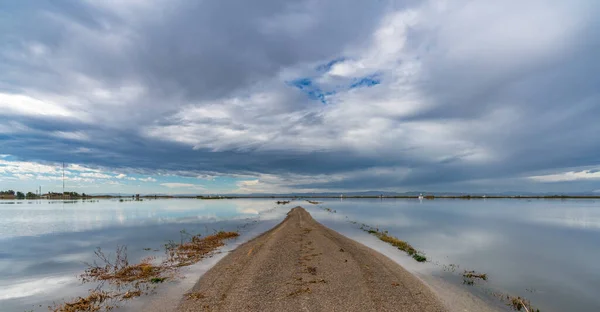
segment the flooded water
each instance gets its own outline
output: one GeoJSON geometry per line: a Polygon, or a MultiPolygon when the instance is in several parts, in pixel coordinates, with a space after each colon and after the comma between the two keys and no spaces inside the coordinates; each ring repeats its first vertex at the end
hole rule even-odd
{"type": "MultiPolygon", "coordinates": [[[[425,201],[396,199],[326,200],[316,206],[300,200],[285,206],[277,206],[274,200],[217,200],[173,199],[136,202],[120,202],[116,200],[102,200],[97,202],[25,201],[0,201],[0,311],[45,311],[53,303],[85,294],[89,286],[80,284],[76,277],[85,269],[84,262],[93,261],[95,247],[113,251],[117,245],[127,245],[130,259],[139,259],[154,253],[170,240],[179,241],[181,229],[191,233],[209,234],[216,230],[240,230],[243,236],[228,245],[228,249],[270,228],[282,220],[292,206],[302,205],[320,222],[389,256],[412,271],[442,277],[470,291],[484,295],[494,291],[526,297],[541,311],[600,311],[600,222],[600,203],[592,200],[437,200],[425,201]],[[362,223],[378,228],[409,242],[416,248],[423,251],[431,262],[421,264],[359,229],[362,223]],[[465,269],[488,273],[489,281],[473,286],[460,285],[462,280],[457,274],[465,269]],[[459,268],[453,275],[442,269],[448,264],[457,264],[459,268]]],[[[219,258],[207,261],[197,272],[203,272],[219,258]]],[[[193,276],[182,287],[191,287],[195,280],[193,276]]]]}

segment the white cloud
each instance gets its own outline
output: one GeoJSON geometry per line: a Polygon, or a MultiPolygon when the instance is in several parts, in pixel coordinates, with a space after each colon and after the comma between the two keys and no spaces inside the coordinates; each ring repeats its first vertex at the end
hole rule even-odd
{"type": "Polygon", "coordinates": [[[169,188],[185,188],[190,189],[203,190],[204,188],[203,186],[195,184],[185,183],[162,183],[159,185],[169,188]]]}
{"type": "Polygon", "coordinates": [[[553,182],[565,182],[581,180],[600,180],[600,171],[583,170],[581,171],[571,171],[562,173],[536,176],[532,176],[528,178],[538,182],[544,182],[548,183],[553,182]]]}
{"type": "Polygon", "coordinates": [[[95,172],[84,172],[79,174],[82,177],[91,178],[104,179],[108,179],[113,178],[113,176],[106,174],[95,172]]]}
{"type": "Polygon", "coordinates": [[[481,123],[457,119],[442,122],[411,120],[403,120],[432,107],[434,103],[418,89],[424,76],[419,58],[420,51],[406,46],[410,28],[419,26],[428,28],[430,9],[426,7],[422,12],[408,11],[393,12],[384,18],[368,45],[347,51],[352,57],[336,64],[320,79],[323,84],[336,84],[338,79],[351,79],[381,73],[382,85],[343,91],[330,96],[331,102],[326,105],[306,105],[290,106],[298,91],[285,85],[285,81],[296,77],[284,70],[261,90],[249,89],[247,94],[223,98],[219,100],[186,106],[169,118],[170,125],[146,127],[143,131],[149,137],[186,144],[196,149],[209,149],[215,151],[233,150],[288,151],[309,152],[317,150],[338,151],[350,150],[363,155],[436,161],[454,157],[466,162],[483,163],[493,161],[497,153],[488,146],[472,137],[477,130],[495,124],[499,121],[481,123]]]}
{"type": "Polygon", "coordinates": [[[0,173],[18,173],[22,174],[25,173],[32,173],[55,174],[62,172],[60,167],[55,165],[47,165],[33,162],[13,161],[8,161],[4,159],[0,159],[0,173]]]}
{"type": "Polygon", "coordinates": [[[248,187],[255,186],[260,184],[260,182],[257,178],[256,180],[251,180],[241,181],[236,183],[238,187],[243,188],[248,187]]]}
{"type": "Polygon", "coordinates": [[[213,181],[215,180],[216,176],[207,174],[202,174],[204,175],[199,175],[195,178],[199,179],[213,181]]]}
{"type": "Polygon", "coordinates": [[[38,116],[67,117],[71,118],[77,115],[76,113],[58,104],[48,101],[44,101],[24,95],[0,93],[0,109],[6,114],[38,116]]]}
{"type": "Polygon", "coordinates": [[[89,168],[81,165],[75,164],[69,164],[67,168],[68,170],[84,172],[102,172],[101,170],[97,169],[89,168]]]}
{"type": "Polygon", "coordinates": [[[34,178],[34,175],[32,174],[26,174],[14,173],[13,176],[14,176],[21,180],[30,180],[34,178]]]}
{"type": "MultiPolygon", "coordinates": [[[[311,39],[321,40],[325,34],[310,31],[318,24],[325,31],[332,22],[314,1],[257,19],[258,37],[267,34],[272,40],[234,60],[235,66],[219,66],[222,57],[231,65],[230,45],[240,40],[225,40],[223,48],[179,41],[186,36],[163,38],[165,32],[147,32],[146,22],[158,20],[166,26],[183,25],[165,18],[152,18],[163,10],[159,4],[148,5],[140,0],[120,6],[90,1],[105,27],[89,28],[67,16],[47,11],[49,18],[72,39],[53,44],[37,42],[38,38],[23,40],[23,49],[10,47],[1,53],[8,61],[8,90],[14,83],[23,95],[0,93],[0,111],[9,117],[0,122],[0,133],[29,134],[25,137],[58,138],[96,143],[94,150],[70,142],[71,148],[54,152],[53,160],[63,153],[75,153],[79,157],[93,156],[85,163],[121,161],[122,167],[143,157],[147,165],[160,153],[144,154],[144,148],[161,144],[153,139],[177,142],[200,151],[241,151],[230,157],[215,157],[219,166],[200,161],[194,176],[210,168],[223,168],[224,173],[247,167],[249,173],[239,185],[240,192],[293,191],[296,184],[338,182],[379,172],[387,181],[386,171],[395,169],[393,178],[399,181],[415,169],[419,181],[433,181],[446,167],[463,166],[464,180],[487,169],[496,176],[502,167],[512,166],[523,155],[537,155],[534,137],[588,146],[585,150],[564,148],[573,154],[594,153],[582,134],[596,133],[597,127],[581,128],[576,117],[595,116],[597,97],[585,86],[594,85],[593,68],[577,64],[597,41],[586,31],[596,24],[584,25],[593,14],[589,4],[535,0],[524,3],[513,0],[493,2],[431,0],[415,3],[395,11],[361,12],[351,19],[353,27],[366,18],[373,18],[363,28],[371,34],[350,34],[349,38],[329,49],[317,44],[308,44],[311,53],[297,53],[283,64],[268,63],[293,46],[284,40],[309,33],[311,39]],[[333,174],[316,176],[284,174],[288,171],[301,172],[308,166],[290,167],[291,154],[299,159],[314,156],[314,169],[343,154],[340,164],[327,169],[333,174]],[[333,88],[324,104],[289,85],[291,80],[308,77],[324,91],[333,88]],[[53,120],[59,118],[81,119],[71,125],[87,131],[43,130],[33,121],[42,118],[53,120]],[[367,76],[379,77],[382,84],[358,88],[340,87],[367,76]],[[162,58],[163,49],[171,44],[184,46],[185,57],[162,58]],[[571,90],[590,103],[589,114],[564,90],[571,90]],[[111,19],[101,19],[107,9],[127,22],[116,28],[111,19]],[[573,88],[564,83],[572,74],[590,82],[573,88]],[[340,56],[345,57],[326,72],[314,68],[340,56]],[[20,64],[29,64],[45,74],[30,77],[20,64]],[[218,83],[218,88],[199,89],[220,77],[237,77],[218,83]],[[193,79],[187,79],[194,66],[208,67],[193,79]],[[218,70],[231,70],[229,75],[214,75],[210,68],[213,63],[218,70]],[[232,166],[238,156],[248,156],[248,163],[232,166]],[[545,116],[559,112],[562,117],[579,112],[564,120],[545,116]],[[136,147],[107,151],[121,143],[136,147]],[[569,104],[569,109],[556,109],[558,100],[569,104]],[[147,53],[138,53],[139,42],[146,43],[147,53]],[[152,142],[137,142],[139,131],[152,142]],[[257,164],[269,163],[271,155],[278,159],[268,168],[257,164]],[[280,175],[261,174],[255,170],[272,170],[280,175]],[[365,168],[373,164],[387,164],[388,168],[365,168]],[[555,90],[551,97],[543,98],[544,90],[555,90]],[[93,130],[115,131],[116,136],[93,130]],[[191,66],[188,71],[169,70],[191,66]],[[35,118],[11,118],[17,114],[35,118]],[[101,157],[103,153],[122,157],[101,157]],[[287,38],[276,37],[282,31],[287,38]],[[124,128],[134,130],[119,133],[124,128]],[[135,71],[144,68],[144,74],[135,71]]],[[[0,173],[37,174],[55,177],[61,170],[60,165],[22,163],[0,164],[0,173]]],[[[137,180],[124,174],[74,165],[68,169],[88,179],[137,180]]],[[[595,180],[597,172],[575,171],[529,178],[540,182],[595,180]]],[[[34,157],[29,149],[52,148],[26,142],[10,149],[34,157]]],[[[545,168],[560,163],[560,150],[546,158],[545,168]]],[[[177,155],[181,163],[191,163],[192,152],[177,155]]],[[[594,158],[577,156],[577,161],[584,162],[594,158]]],[[[139,181],[157,182],[149,177],[139,181]]],[[[211,180],[210,175],[197,178],[211,180]]]]}

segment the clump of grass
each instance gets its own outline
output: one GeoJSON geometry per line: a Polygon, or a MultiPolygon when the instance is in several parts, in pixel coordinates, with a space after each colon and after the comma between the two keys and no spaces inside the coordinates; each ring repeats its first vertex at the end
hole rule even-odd
{"type": "Polygon", "coordinates": [[[115,298],[115,295],[109,292],[98,290],[91,290],[87,297],[79,297],[72,301],[49,307],[49,310],[56,312],[73,312],[86,311],[95,312],[104,310],[111,310],[116,307],[111,304],[105,304],[115,298]]]}
{"type": "Polygon", "coordinates": [[[507,305],[516,311],[520,311],[524,310],[526,312],[540,312],[539,308],[534,310],[534,309],[529,301],[529,300],[519,297],[515,297],[508,295],[507,296],[508,303],[507,305]]]}
{"type": "Polygon", "coordinates": [[[477,279],[481,279],[482,280],[487,281],[488,277],[487,274],[483,273],[479,273],[475,271],[469,271],[465,270],[462,275],[463,277],[463,284],[471,286],[475,284],[475,280],[477,279]]]}
{"type": "MultiPolygon", "coordinates": [[[[184,240],[183,236],[180,244],[172,243],[166,245],[167,257],[164,261],[158,263],[154,257],[148,257],[133,265],[127,260],[127,246],[118,246],[114,257],[107,255],[99,248],[94,252],[101,263],[87,264],[88,268],[79,276],[83,283],[94,282],[100,283],[99,288],[90,291],[87,297],[80,297],[72,301],[49,307],[53,311],[58,312],[109,311],[115,308],[118,302],[128,300],[148,292],[153,286],[174,277],[177,268],[193,264],[201,260],[218,248],[224,245],[225,240],[239,236],[238,232],[227,232],[221,231],[203,238],[199,235],[189,236],[189,240],[184,240]],[[106,282],[115,289],[107,292],[100,289],[106,282]]],[[[188,233],[182,230],[182,234],[188,233]]]]}
{"type": "Polygon", "coordinates": [[[467,271],[465,270],[463,274],[464,279],[465,278],[474,279],[480,279],[486,281],[487,281],[487,274],[483,273],[479,273],[475,271],[467,271]]]}
{"type": "Polygon", "coordinates": [[[387,232],[381,232],[377,230],[369,229],[368,232],[376,236],[381,240],[391,245],[396,247],[400,250],[404,251],[414,259],[419,262],[423,262],[427,261],[427,257],[420,253],[412,246],[409,243],[387,234],[387,232]]]}
{"type": "Polygon", "coordinates": [[[230,232],[220,231],[214,234],[202,238],[200,235],[192,236],[189,241],[178,244],[171,244],[167,245],[168,261],[177,266],[185,266],[193,264],[200,261],[210,254],[216,249],[224,245],[224,240],[234,238],[239,236],[239,233],[235,232],[230,232]]]}
{"type": "Polygon", "coordinates": [[[471,286],[474,285],[475,281],[474,283],[474,280],[470,279],[463,279],[463,284],[471,286]]]}
{"type": "Polygon", "coordinates": [[[133,298],[138,297],[142,295],[142,291],[138,289],[139,290],[135,290],[124,292],[126,293],[121,296],[122,301],[123,300],[128,300],[133,298]]]}
{"type": "Polygon", "coordinates": [[[162,264],[153,264],[154,258],[150,257],[143,259],[140,263],[134,264],[130,264],[127,257],[127,246],[118,246],[114,260],[110,259],[99,247],[95,252],[96,256],[104,263],[101,265],[95,264],[88,264],[88,267],[80,277],[83,282],[107,282],[119,286],[126,284],[137,283],[137,285],[149,282],[155,278],[164,278],[160,276],[168,271],[168,267],[162,264]]]}
{"type": "Polygon", "coordinates": [[[167,279],[164,277],[153,277],[155,278],[151,278],[150,281],[151,283],[156,284],[164,282],[167,279]]]}
{"type": "Polygon", "coordinates": [[[411,256],[413,257],[412,258],[416,260],[418,262],[423,262],[427,261],[427,258],[424,256],[420,254],[415,254],[411,256]]]}

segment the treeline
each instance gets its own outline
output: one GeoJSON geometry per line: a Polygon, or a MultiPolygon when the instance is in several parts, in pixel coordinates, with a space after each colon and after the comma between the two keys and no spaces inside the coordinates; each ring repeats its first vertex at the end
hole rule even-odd
{"type": "Polygon", "coordinates": [[[14,190],[9,190],[5,191],[0,191],[0,199],[39,199],[43,198],[48,199],[58,199],[67,198],[71,199],[76,198],[86,198],[91,197],[84,193],[80,194],[76,192],[65,192],[63,193],[51,192],[42,195],[31,192],[24,193],[19,191],[15,192],[14,190]]]}

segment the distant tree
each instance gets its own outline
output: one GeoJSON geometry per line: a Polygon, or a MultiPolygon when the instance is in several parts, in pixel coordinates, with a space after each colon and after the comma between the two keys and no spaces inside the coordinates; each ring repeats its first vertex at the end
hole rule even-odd
{"type": "Polygon", "coordinates": [[[16,194],[16,198],[19,199],[25,199],[25,194],[21,192],[17,192],[16,194]]]}
{"type": "Polygon", "coordinates": [[[0,191],[0,195],[15,195],[15,191],[11,190],[7,190],[9,191],[0,191]]]}
{"type": "Polygon", "coordinates": [[[24,196],[28,199],[37,199],[38,197],[38,195],[32,192],[29,192],[24,196]]]}

